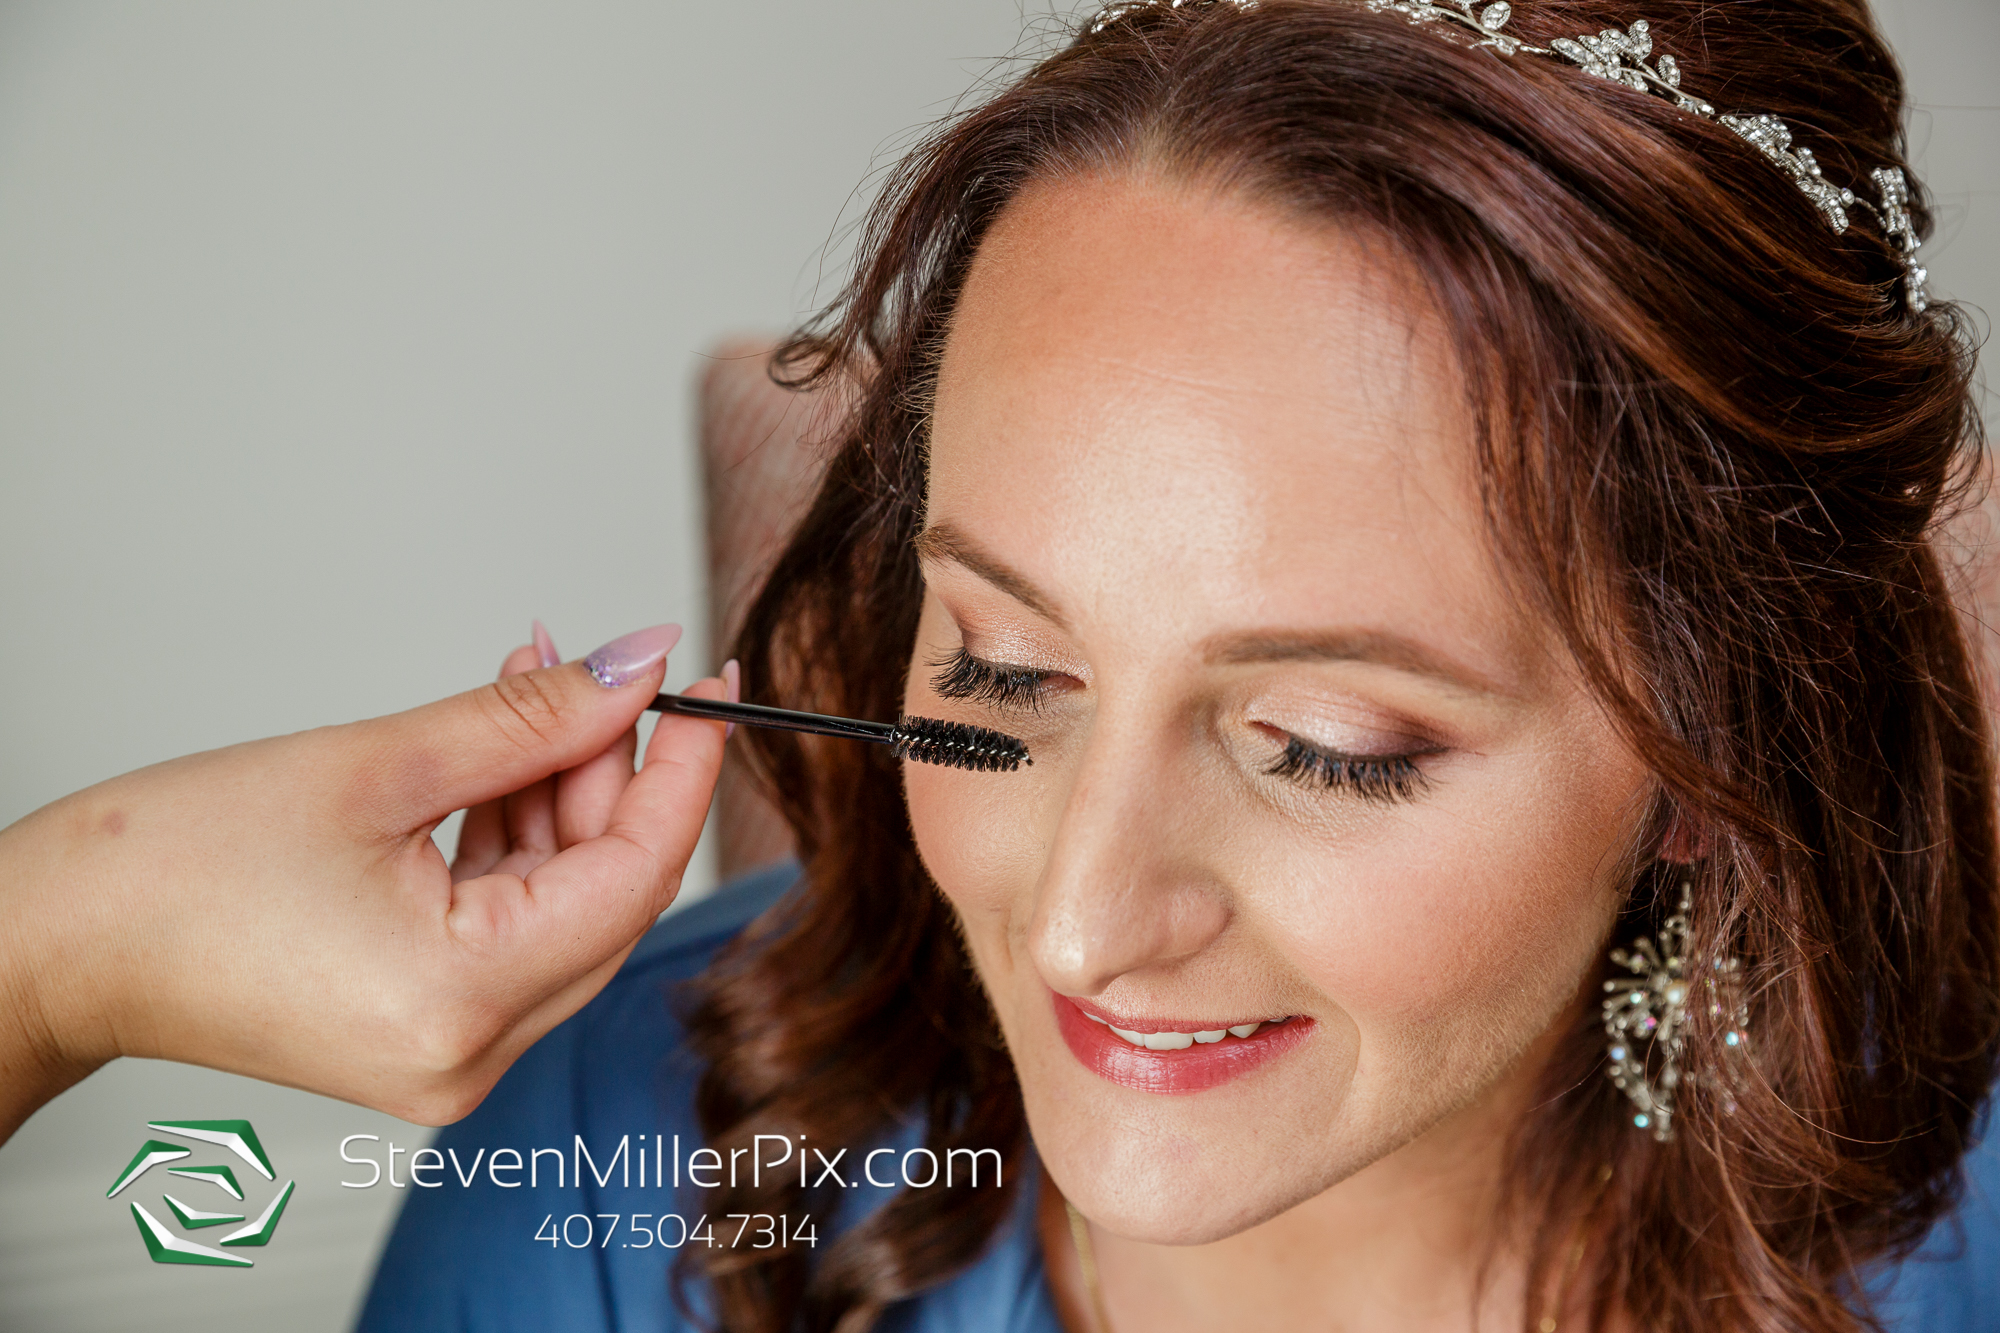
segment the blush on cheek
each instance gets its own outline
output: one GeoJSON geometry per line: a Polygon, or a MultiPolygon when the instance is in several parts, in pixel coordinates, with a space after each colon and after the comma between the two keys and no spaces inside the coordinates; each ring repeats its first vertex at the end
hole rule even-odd
{"type": "Polygon", "coordinates": [[[1446,866],[1349,867],[1336,894],[1317,882],[1302,885],[1273,908],[1269,926],[1303,974],[1316,980],[1365,1028],[1431,1026],[1449,1011],[1487,1022],[1518,1009],[1529,1022],[1542,1014],[1549,996],[1569,996],[1586,958],[1599,913],[1590,900],[1589,885],[1569,884],[1561,905],[1551,901],[1558,887],[1493,862],[1446,866]]]}
{"type": "Polygon", "coordinates": [[[931,878],[960,911],[968,916],[1004,910],[1011,893],[1033,887],[1033,867],[1024,864],[1026,850],[1038,843],[1027,826],[1017,802],[1009,801],[1000,782],[1020,775],[967,773],[929,765],[907,764],[904,773],[906,801],[916,848],[931,878]]]}

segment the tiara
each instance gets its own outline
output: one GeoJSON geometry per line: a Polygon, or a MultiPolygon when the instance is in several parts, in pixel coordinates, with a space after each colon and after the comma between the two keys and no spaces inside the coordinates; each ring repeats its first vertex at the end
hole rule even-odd
{"type": "MultiPolygon", "coordinates": [[[[1868,200],[1825,179],[1810,147],[1794,146],[1790,129],[1777,116],[1766,113],[1722,114],[1711,104],[1682,90],[1680,65],[1670,53],[1655,56],[1648,21],[1635,19],[1627,29],[1606,28],[1598,33],[1552,39],[1548,47],[1535,46],[1502,31],[1512,16],[1510,0],[1493,0],[1480,6],[1476,0],[1361,0],[1369,12],[1398,12],[1414,24],[1444,23],[1473,34],[1473,47],[1488,47],[1503,55],[1527,54],[1568,60],[1589,75],[1669,98],[1684,112],[1722,124],[1748,143],[1789,178],[1836,236],[1845,233],[1850,224],[1849,210],[1859,207],[1871,213],[1886,242],[1895,250],[1903,272],[1903,294],[1908,310],[1917,314],[1928,308],[1927,270],[1915,260],[1921,243],[1908,210],[1909,190],[1903,171],[1895,166],[1878,167],[1870,173],[1878,201],[1868,200]]],[[[1121,0],[1100,10],[1089,29],[1094,34],[1132,13],[1163,6],[1176,9],[1202,0],[1121,0]]],[[[1241,10],[1255,9],[1258,0],[1226,0],[1241,10]]]]}

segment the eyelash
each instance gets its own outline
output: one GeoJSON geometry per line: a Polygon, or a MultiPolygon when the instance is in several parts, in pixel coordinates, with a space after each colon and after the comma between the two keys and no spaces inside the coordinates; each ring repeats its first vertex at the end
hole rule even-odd
{"type": "MultiPolygon", "coordinates": [[[[1425,776],[1409,756],[1371,758],[1331,755],[1289,736],[1284,751],[1265,773],[1308,787],[1344,790],[1365,799],[1389,802],[1415,799],[1428,786],[1425,776]]],[[[940,697],[978,701],[1000,708],[1039,709],[1048,673],[1027,668],[986,662],[961,647],[948,657],[930,664],[936,669],[930,683],[940,697]]]]}
{"type": "Polygon", "coordinates": [[[1365,799],[1389,802],[1415,799],[1428,783],[1409,755],[1374,758],[1329,755],[1291,736],[1282,755],[1265,772],[1309,787],[1340,788],[1365,799]]]}
{"type": "Polygon", "coordinates": [[[963,647],[948,657],[930,664],[938,670],[931,680],[932,689],[942,697],[980,701],[998,707],[1039,709],[1043,687],[1049,673],[1019,667],[990,663],[972,656],[963,647]]]}

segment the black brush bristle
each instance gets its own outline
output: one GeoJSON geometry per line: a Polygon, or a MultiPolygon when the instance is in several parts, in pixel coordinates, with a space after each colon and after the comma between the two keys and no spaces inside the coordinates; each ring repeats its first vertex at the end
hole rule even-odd
{"type": "Polygon", "coordinates": [[[977,726],[918,717],[905,717],[897,722],[891,750],[900,758],[975,771],[1015,771],[1024,763],[1033,764],[1024,743],[1015,737],[977,726]]]}

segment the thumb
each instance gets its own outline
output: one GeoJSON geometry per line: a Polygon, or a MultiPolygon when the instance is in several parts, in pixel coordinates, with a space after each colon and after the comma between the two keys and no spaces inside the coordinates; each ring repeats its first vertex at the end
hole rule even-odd
{"type": "Polygon", "coordinates": [[[384,800],[384,816],[401,832],[517,790],[600,754],[635,723],[664,681],[666,657],[682,635],[680,625],[666,624],[628,634],[596,650],[582,661],[520,673],[435,703],[354,726],[375,779],[367,785],[384,800]]]}

